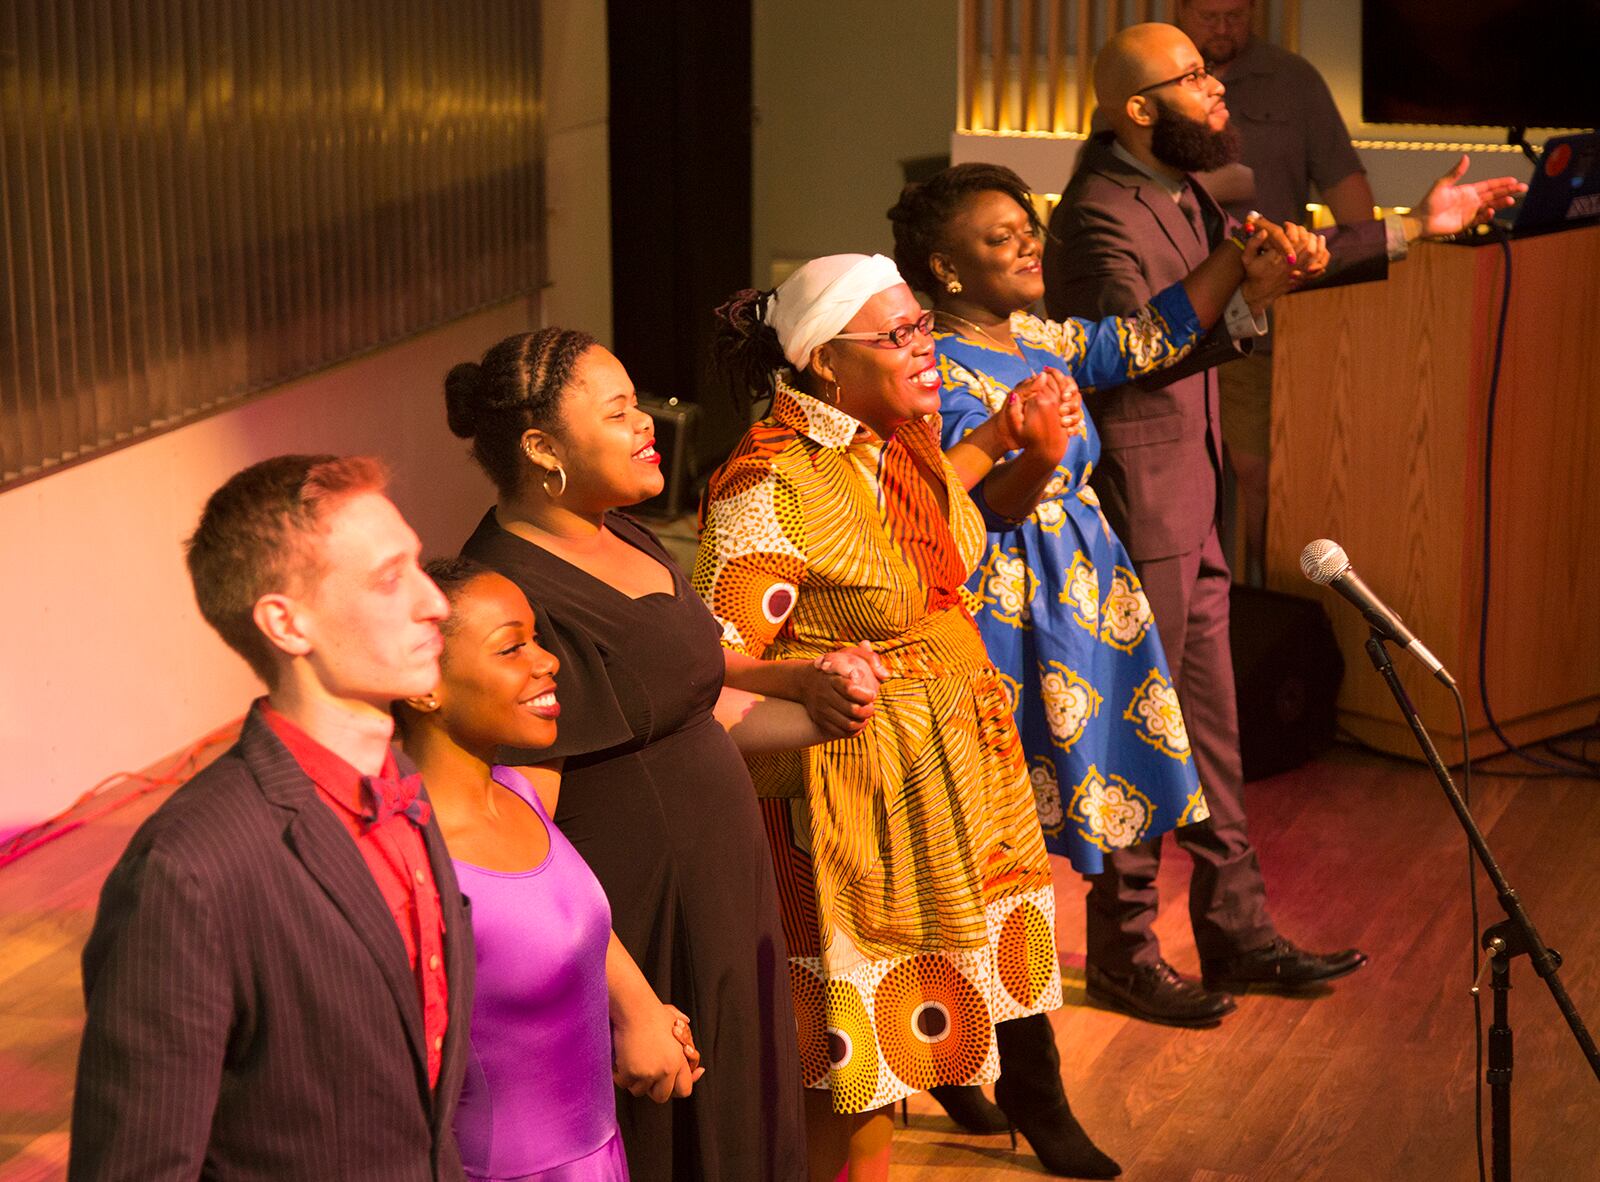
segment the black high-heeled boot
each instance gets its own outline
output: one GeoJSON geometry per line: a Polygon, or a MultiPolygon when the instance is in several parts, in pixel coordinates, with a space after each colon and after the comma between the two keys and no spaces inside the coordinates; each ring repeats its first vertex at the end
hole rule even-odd
{"type": "Polygon", "coordinates": [[[1024,1135],[1046,1170],[1055,1175],[1083,1179],[1110,1179],[1121,1175],[1121,1165],[1097,1148],[1071,1112],[1061,1080],[1059,1055],[1048,1018],[1042,1014],[998,1023],[996,1033],[1002,1074],[995,1087],[996,1102],[1015,1129],[1024,1135]]]}
{"type": "Polygon", "coordinates": [[[990,1102],[979,1087],[946,1085],[929,1088],[929,1092],[955,1123],[967,1132],[978,1135],[990,1135],[1008,1131],[1010,1123],[997,1106],[990,1102]]]}

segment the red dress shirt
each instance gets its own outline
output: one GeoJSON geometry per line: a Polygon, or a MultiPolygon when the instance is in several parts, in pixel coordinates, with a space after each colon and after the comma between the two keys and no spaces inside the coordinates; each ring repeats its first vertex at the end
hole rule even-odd
{"type": "MultiPolygon", "coordinates": [[[[315,785],[319,798],[333,811],[353,838],[397,924],[417,986],[422,1009],[430,1086],[437,1085],[448,1021],[448,983],[444,961],[444,926],[437,888],[420,828],[407,817],[399,813],[367,828],[362,820],[367,810],[362,796],[361,772],[305,733],[301,728],[263,701],[261,715],[315,785]]],[[[398,779],[398,768],[392,753],[387,753],[381,776],[398,779]]]]}

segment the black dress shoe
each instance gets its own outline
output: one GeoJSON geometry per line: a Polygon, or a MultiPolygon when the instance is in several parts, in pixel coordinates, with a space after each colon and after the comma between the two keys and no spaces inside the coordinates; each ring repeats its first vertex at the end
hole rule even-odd
{"type": "Polygon", "coordinates": [[[1218,992],[1182,977],[1170,964],[1162,960],[1151,966],[1137,966],[1127,975],[1112,974],[1089,965],[1086,972],[1087,994],[1091,1000],[1154,1023],[1184,1027],[1208,1027],[1217,1025],[1223,1017],[1235,1010],[1237,1002],[1225,992],[1218,992]]]}
{"type": "Polygon", "coordinates": [[[1299,948],[1286,939],[1278,937],[1264,947],[1218,959],[1202,959],[1202,977],[1208,989],[1225,988],[1239,990],[1257,986],[1272,990],[1291,991],[1331,981],[1352,973],[1367,963],[1368,957],[1360,950],[1350,949],[1329,953],[1312,953],[1299,948]]]}
{"type": "Polygon", "coordinates": [[[989,1135],[1007,1132],[1011,1125],[1003,1112],[985,1096],[981,1088],[974,1086],[946,1086],[930,1087],[929,1092],[954,1122],[965,1131],[977,1135],[989,1135]]]}

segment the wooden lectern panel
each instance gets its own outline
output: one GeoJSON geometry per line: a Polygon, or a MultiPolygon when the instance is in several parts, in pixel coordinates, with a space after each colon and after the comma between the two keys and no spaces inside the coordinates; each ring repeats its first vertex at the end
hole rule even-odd
{"type": "MultiPolygon", "coordinates": [[[[1276,326],[1267,581],[1277,589],[1325,596],[1348,667],[1339,705],[1343,724],[1360,737],[1397,753],[1416,754],[1413,741],[1363,650],[1367,627],[1353,608],[1303,580],[1297,558],[1308,541],[1325,536],[1342,544],[1365,582],[1394,608],[1455,675],[1466,695],[1476,754],[1496,750],[1478,699],[1478,630],[1482,554],[1483,456],[1489,380],[1504,271],[1500,248],[1422,244],[1391,270],[1388,281],[1294,295],[1279,304],[1276,326]]],[[[1518,742],[1554,734],[1593,721],[1600,707],[1600,551],[1600,226],[1512,243],[1513,287],[1496,416],[1488,676],[1494,715],[1518,742]]],[[[1405,682],[1443,750],[1458,727],[1449,695],[1412,662],[1396,660],[1405,682]]]]}

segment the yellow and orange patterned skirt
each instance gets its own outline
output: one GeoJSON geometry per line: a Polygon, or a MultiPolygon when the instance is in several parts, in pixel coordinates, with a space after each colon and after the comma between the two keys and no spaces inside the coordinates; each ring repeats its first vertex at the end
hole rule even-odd
{"type": "Polygon", "coordinates": [[[751,760],[779,880],[805,1085],[831,1089],[836,1112],[865,1112],[931,1086],[987,1083],[999,1075],[994,1023],[1058,1008],[1063,1000],[1054,945],[1054,904],[1049,867],[1027,771],[1007,698],[969,615],[957,607],[932,615],[909,637],[879,649],[894,675],[881,686],[874,717],[862,734],[795,753],[751,760]]]}

